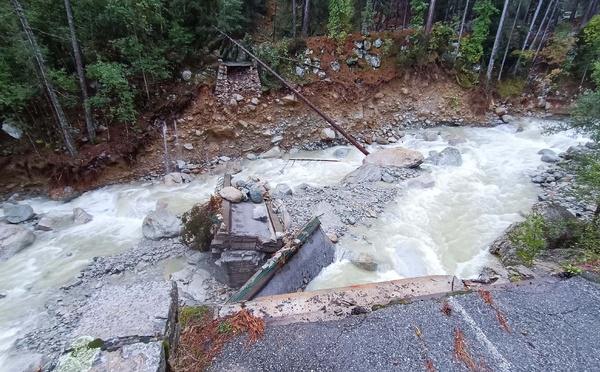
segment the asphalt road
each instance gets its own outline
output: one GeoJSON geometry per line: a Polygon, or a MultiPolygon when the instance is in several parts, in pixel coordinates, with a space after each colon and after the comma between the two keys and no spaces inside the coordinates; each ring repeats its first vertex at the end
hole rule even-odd
{"type": "Polygon", "coordinates": [[[441,311],[443,300],[425,300],[403,305],[394,305],[363,315],[357,315],[335,321],[312,323],[300,323],[278,326],[267,326],[264,337],[249,347],[245,339],[233,340],[211,366],[212,371],[452,371],[470,370],[493,371],[600,371],[600,285],[581,278],[573,278],[564,281],[527,284],[494,290],[491,294],[495,308],[486,303],[478,292],[452,296],[447,300],[451,308],[450,315],[446,315],[441,311]],[[462,362],[456,355],[456,332],[463,335],[464,356],[462,362]],[[508,331],[503,328],[496,309],[506,318],[508,331]]]}

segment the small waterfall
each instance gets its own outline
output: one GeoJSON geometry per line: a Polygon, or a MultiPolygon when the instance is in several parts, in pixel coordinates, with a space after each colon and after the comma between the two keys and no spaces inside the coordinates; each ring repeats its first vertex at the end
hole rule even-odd
{"type": "Polygon", "coordinates": [[[162,124],[162,135],[163,139],[164,155],[165,170],[166,174],[170,173],[170,161],[168,152],[167,137],[167,125],[165,121],[163,119],[162,124]]]}

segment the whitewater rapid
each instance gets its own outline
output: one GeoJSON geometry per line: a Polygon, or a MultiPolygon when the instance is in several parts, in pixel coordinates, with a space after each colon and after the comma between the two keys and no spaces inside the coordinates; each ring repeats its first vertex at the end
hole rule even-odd
{"type": "Polygon", "coordinates": [[[544,123],[537,120],[524,120],[517,124],[501,125],[493,128],[449,127],[440,128],[441,135],[435,142],[412,137],[403,142],[402,146],[418,150],[426,156],[433,150],[440,151],[449,145],[447,140],[461,142],[453,146],[460,150],[463,162],[460,167],[425,164],[421,166],[430,170],[435,184],[432,188],[408,187],[369,227],[362,226],[342,238],[336,246],[335,263],[324,269],[306,288],[311,290],[428,275],[449,274],[465,279],[477,277],[483,267],[493,262],[487,248],[510,224],[522,219],[537,199],[537,186],[530,181],[530,175],[542,164],[538,150],[548,148],[560,153],[570,146],[586,142],[584,138],[565,132],[547,134],[544,123]],[[359,252],[372,256],[378,265],[376,272],[369,272],[358,268],[349,260],[359,252]]]}
{"type": "MultiPolygon", "coordinates": [[[[322,288],[432,274],[455,274],[460,277],[473,277],[490,258],[486,248],[509,224],[522,218],[520,212],[527,212],[536,198],[536,189],[527,175],[541,164],[537,151],[546,147],[560,152],[582,140],[564,133],[543,136],[538,121],[521,122],[524,131],[516,133],[517,124],[488,128],[438,128],[442,134],[437,141],[429,142],[418,139],[414,132],[408,132],[402,142],[387,147],[402,146],[418,150],[426,156],[430,150],[441,150],[448,146],[448,138],[460,138],[466,141],[455,146],[462,152],[463,165],[459,167],[439,167],[428,165],[436,185],[430,189],[408,188],[369,226],[360,226],[342,238],[336,248],[336,262],[326,269],[309,285],[309,289],[322,288]],[[348,254],[362,250],[373,256],[379,265],[376,272],[366,272],[349,263],[348,254]]],[[[142,236],[141,229],[142,219],[155,207],[157,200],[165,200],[174,212],[181,213],[191,208],[193,204],[207,200],[218,182],[218,175],[198,176],[192,183],[175,186],[146,182],[110,186],[88,192],[68,203],[60,203],[38,198],[22,201],[31,205],[36,213],[70,213],[75,206],[82,208],[95,217],[90,223],[50,232],[36,232],[37,240],[33,245],[0,264],[0,292],[7,297],[0,299],[0,371],[18,370],[21,354],[14,350],[14,342],[36,326],[48,297],[61,286],[73,280],[93,257],[117,254],[137,244],[142,236]]],[[[257,176],[273,185],[284,182],[293,187],[305,182],[316,186],[334,184],[361,164],[362,154],[351,147],[349,155],[339,162],[310,162],[269,159],[243,162],[241,177],[257,176]]],[[[336,147],[321,151],[295,154],[297,158],[333,159],[336,147]]]]}

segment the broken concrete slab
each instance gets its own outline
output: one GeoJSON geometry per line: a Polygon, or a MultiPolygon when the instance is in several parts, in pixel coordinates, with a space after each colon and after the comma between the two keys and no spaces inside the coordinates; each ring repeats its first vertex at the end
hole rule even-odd
{"type": "Polygon", "coordinates": [[[224,305],[218,311],[219,316],[231,315],[244,308],[256,315],[262,317],[271,324],[285,324],[301,322],[327,321],[350,315],[355,307],[360,307],[371,309],[375,306],[383,306],[397,302],[408,301],[416,299],[440,296],[465,289],[463,282],[454,276],[444,275],[429,276],[404,279],[339,288],[307,292],[299,292],[280,295],[261,297],[247,302],[224,305]]]}
{"type": "Polygon", "coordinates": [[[89,372],[121,371],[150,372],[162,372],[166,371],[166,357],[162,342],[150,342],[148,343],[137,343],[123,346],[121,349],[109,352],[105,351],[100,352],[95,359],[89,372]]]}
{"type": "Polygon", "coordinates": [[[71,334],[72,339],[76,339],[82,336],[90,336],[111,343],[115,348],[122,342],[132,343],[135,339],[144,339],[167,340],[172,343],[174,335],[178,302],[177,287],[173,282],[151,281],[135,283],[108,285],[102,287],[95,292],[81,309],[82,315],[78,325],[71,334]]]}

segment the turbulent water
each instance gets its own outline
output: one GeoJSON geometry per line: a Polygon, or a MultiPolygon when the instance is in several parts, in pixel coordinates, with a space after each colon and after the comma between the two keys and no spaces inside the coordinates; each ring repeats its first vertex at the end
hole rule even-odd
{"type": "MultiPolygon", "coordinates": [[[[526,212],[535,200],[536,190],[526,174],[541,164],[537,151],[543,148],[552,148],[560,152],[578,141],[564,134],[541,136],[538,123],[525,123],[525,130],[517,134],[515,124],[492,128],[441,128],[442,136],[438,141],[426,142],[409,134],[400,145],[419,150],[426,155],[431,150],[440,150],[449,145],[444,137],[464,138],[466,142],[457,145],[463,156],[463,165],[459,167],[430,167],[436,185],[428,189],[408,189],[369,227],[358,227],[359,231],[344,237],[338,244],[336,261],[308,286],[313,289],[423,275],[449,273],[464,277],[474,276],[489,258],[486,246],[511,223],[521,218],[518,212],[526,212]],[[348,261],[348,252],[364,251],[372,255],[379,264],[376,272],[361,271],[348,261]]],[[[37,242],[8,260],[0,263],[0,293],[7,295],[0,302],[0,370],[15,370],[9,366],[16,362],[13,346],[15,340],[34,327],[49,294],[74,278],[92,257],[118,253],[136,244],[141,237],[141,224],[144,217],[155,205],[158,200],[166,200],[173,211],[180,213],[188,209],[195,203],[206,200],[213,191],[219,177],[207,174],[186,185],[176,186],[148,183],[136,183],[112,186],[89,192],[68,203],[58,203],[39,198],[23,201],[32,205],[36,213],[70,213],[74,207],[81,207],[94,216],[93,222],[54,232],[37,232],[37,242]]],[[[244,162],[242,175],[256,175],[274,185],[283,181],[293,187],[301,183],[324,185],[335,183],[361,163],[361,154],[354,150],[341,162],[307,162],[276,159],[244,162]]],[[[313,157],[331,159],[335,148],[319,152],[295,154],[299,158],[313,157]]]]}
{"type": "Polygon", "coordinates": [[[564,132],[551,135],[541,135],[543,125],[538,122],[527,121],[522,124],[524,131],[516,133],[516,125],[503,125],[493,128],[442,128],[442,134],[438,141],[429,142],[413,138],[405,141],[402,146],[419,150],[426,156],[432,150],[441,150],[448,146],[447,138],[466,140],[456,145],[462,155],[463,163],[460,167],[423,165],[431,170],[435,185],[430,188],[409,188],[369,227],[363,227],[351,234],[346,235],[337,245],[336,262],[327,268],[310,284],[308,289],[317,289],[427,275],[452,274],[462,278],[476,277],[480,271],[492,258],[487,250],[490,243],[512,223],[522,218],[536,200],[536,187],[530,180],[529,174],[542,164],[538,153],[539,149],[550,148],[559,153],[582,140],[564,132]],[[377,270],[372,272],[361,270],[350,262],[350,257],[357,252],[363,252],[372,256],[378,264],[377,270]]]}
{"type": "MultiPolygon", "coordinates": [[[[119,253],[135,245],[142,238],[141,227],[143,219],[147,213],[153,210],[158,200],[166,200],[171,210],[179,214],[189,209],[193,204],[207,200],[214,191],[219,176],[207,175],[196,178],[192,183],[178,186],[167,186],[163,184],[139,183],[111,186],[88,192],[68,203],[60,203],[38,198],[22,201],[31,205],[37,214],[50,213],[54,214],[71,213],[73,208],[81,207],[93,216],[93,222],[53,232],[36,232],[37,238],[34,244],[8,260],[0,263],[0,293],[7,295],[0,302],[0,371],[13,371],[21,369],[13,366],[21,366],[17,353],[13,353],[13,342],[26,331],[35,327],[36,321],[44,310],[43,305],[51,292],[75,278],[79,272],[95,256],[104,256],[119,253]]],[[[315,162],[288,161],[279,159],[266,159],[243,163],[243,176],[258,176],[275,184],[285,182],[292,186],[305,182],[316,185],[334,183],[361,164],[361,156],[357,153],[349,155],[345,162],[327,163],[327,169],[315,168],[315,162]]],[[[300,153],[293,156],[299,158],[313,157],[331,159],[334,148],[316,153],[300,153]]]]}

